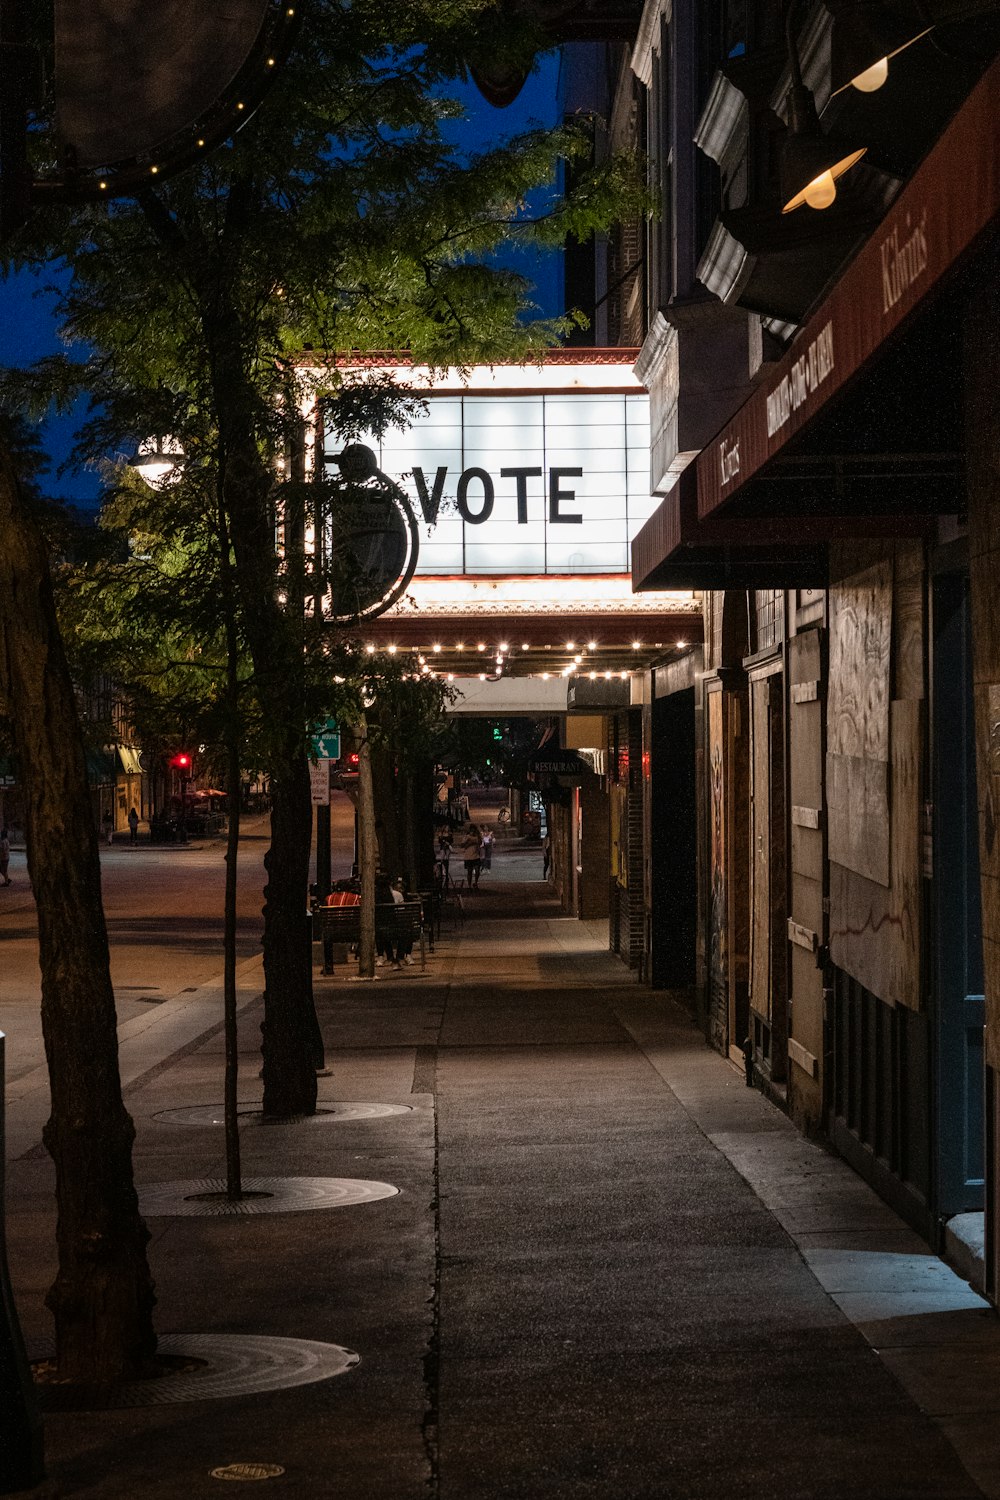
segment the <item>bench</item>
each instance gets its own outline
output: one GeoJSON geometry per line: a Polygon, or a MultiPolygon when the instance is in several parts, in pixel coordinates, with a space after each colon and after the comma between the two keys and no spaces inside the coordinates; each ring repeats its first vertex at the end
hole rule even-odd
{"type": "MultiPolygon", "coordinates": [[[[350,906],[316,906],[312,911],[313,941],[323,941],[324,955],[323,973],[333,973],[331,949],[335,945],[356,945],[360,940],[360,924],[361,908],[359,904],[350,906]]],[[[426,968],[421,900],[412,898],[399,903],[377,903],[375,909],[376,946],[381,940],[412,945],[419,941],[421,953],[421,967],[426,968]]]]}

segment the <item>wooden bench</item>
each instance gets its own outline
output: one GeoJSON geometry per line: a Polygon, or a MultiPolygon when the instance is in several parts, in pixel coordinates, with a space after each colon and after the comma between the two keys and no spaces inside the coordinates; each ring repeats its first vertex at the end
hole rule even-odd
{"type": "MultiPolygon", "coordinates": [[[[419,942],[421,954],[421,967],[426,968],[421,900],[417,898],[411,898],[399,903],[377,903],[375,909],[376,946],[383,941],[412,945],[419,942]]],[[[313,941],[322,941],[324,950],[323,973],[333,973],[331,948],[335,945],[353,946],[360,942],[360,926],[361,908],[358,904],[350,906],[318,906],[312,909],[313,941]]]]}

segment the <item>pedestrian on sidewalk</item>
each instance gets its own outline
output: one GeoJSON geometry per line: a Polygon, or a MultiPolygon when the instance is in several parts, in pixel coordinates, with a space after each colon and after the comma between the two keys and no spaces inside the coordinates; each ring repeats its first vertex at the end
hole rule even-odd
{"type": "Polygon", "coordinates": [[[490,872],[492,863],[492,851],[495,837],[491,829],[488,827],[483,830],[481,841],[482,870],[490,872]]]}
{"type": "Polygon", "coordinates": [[[9,830],[4,825],[0,831],[0,881],[5,886],[10,886],[12,883],[9,877],[8,872],[11,851],[10,847],[9,830]]]}
{"type": "Polygon", "coordinates": [[[441,868],[442,876],[441,882],[443,890],[447,891],[451,887],[450,872],[450,860],[453,847],[450,833],[446,827],[439,833],[437,841],[437,862],[441,868]]]}
{"type": "Polygon", "coordinates": [[[114,825],[112,812],[108,809],[104,814],[102,820],[102,827],[107,845],[111,847],[113,840],[113,833],[114,825]]]}
{"type": "Polygon", "coordinates": [[[136,808],[132,806],[129,811],[127,820],[130,832],[130,845],[137,845],[138,839],[139,815],[136,808]]]}
{"type": "Polygon", "coordinates": [[[460,851],[464,862],[466,888],[471,891],[478,883],[478,877],[481,855],[480,833],[477,824],[469,823],[466,828],[460,847],[460,851]]]}

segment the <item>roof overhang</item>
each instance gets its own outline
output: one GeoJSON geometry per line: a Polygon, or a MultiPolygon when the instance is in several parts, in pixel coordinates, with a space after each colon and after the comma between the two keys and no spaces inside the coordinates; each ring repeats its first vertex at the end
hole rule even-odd
{"type": "MultiPolygon", "coordinates": [[[[863,374],[870,373],[876,360],[895,360],[903,384],[917,372],[933,383],[936,368],[932,350],[907,351],[904,339],[994,223],[1000,207],[1000,59],[984,75],[892,207],[783,357],[697,460],[698,516],[703,522],[726,515],[793,515],[798,530],[804,503],[814,512],[900,515],[900,510],[953,511],[959,463],[946,444],[919,444],[921,431],[910,433],[905,443],[890,443],[881,400],[857,400],[847,420],[827,431],[803,467],[809,446],[800,438],[851,399],[863,374]]],[[[947,407],[952,393],[941,391],[940,398],[947,407]]]]}
{"type": "Polygon", "coordinates": [[[921,534],[929,524],[926,517],[846,514],[797,514],[793,528],[785,516],[699,520],[696,472],[693,467],[683,474],[677,486],[637,535],[632,546],[633,588],[637,591],[668,589],[826,587],[828,568],[828,542],[863,535],[867,536],[921,534]]]}

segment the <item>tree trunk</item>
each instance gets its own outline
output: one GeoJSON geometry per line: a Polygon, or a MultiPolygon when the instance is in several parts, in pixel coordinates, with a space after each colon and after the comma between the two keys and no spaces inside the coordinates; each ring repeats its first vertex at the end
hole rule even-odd
{"type": "Polygon", "coordinates": [[[100,886],[100,866],[75,697],[58,630],[44,542],[25,510],[8,456],[0,453],[0,687],[7,701],[26,798],[28,865],[37,908],[42,989],[42,1025],[51,1086],[51,1114],[43,1136],[56,1167],[58,1274],[46,1301],[54,1315],[59,1373],[65,1379],[95,1383],[132,1378],[149,1366],[157,1348],[151,1313],[155,1300],[145,1249],[149,1236],[138,1209],[131,1159],[134,1126],[122,1102],[114,999],[100,886]]]}
{"type": "Polygon", "coordinates": [[[289,765],[289,757],[271,758],[271,844],[264,861],[269,880],[265,888],[264,929],[265,1017],[262,1025],[263,1047],[264,1114],[275,1117],[314,1113],[316,1105],[315,1017],[312,1002],[311,945],[308,928],[308,893],[312,816],[308,763],[304,752],[289,765]]]}
{"type": "Polygon", "coordinates": [[[377,743],[370,751],[379,865],[394,882],[402,872],[402,864],[396,782],[392,757],[388,747],[383,743],[377,743]]]}
{"type": "Polygon", "coordinates": [[[377,859],[377,842],[375,830],[375,810],[370,743],[364,717],[358,729],[359,776],[358,781],[358,814],[359,858],[361,885],[359,961],[359,975],[363,978],[373,978],[375,970],[375,874],[377,859]]]}
{"type": "Polygon", "coordinates": [[[228,828],[226,862],[224,929],[224,1010],[225,1066],[224,1109],[226,1138],[227,1196],[233,1202],[242,1197],[241,1164],[238,1112],[238,1036],[236,968],[238,854],[240,825],[239,787],[240,781],[240,748],[237,736],[233,733],[228,756],[228,828]]]}
{"type": "Polygon", "coordinates": [[[205,317],[205,338],[213,353],[213,391],[219,423],[223,497],[231,535],[242,623],[254,668],[255,685],[268,730],[271,795],[271,846],[265,859],[264,952],[265,989],[262,1045],[265,1116],[284,1117],[314,1112],[316,1103],[317,1027],[312,997],[311,948],[307,912],[312,819],[306,746],[301,565],[295,564],[287,598],[283,603],[276,573],[273,477],[262,460],[256,425],[258,405],[242,362],[238,315],[216,309],[205,317]]]}

